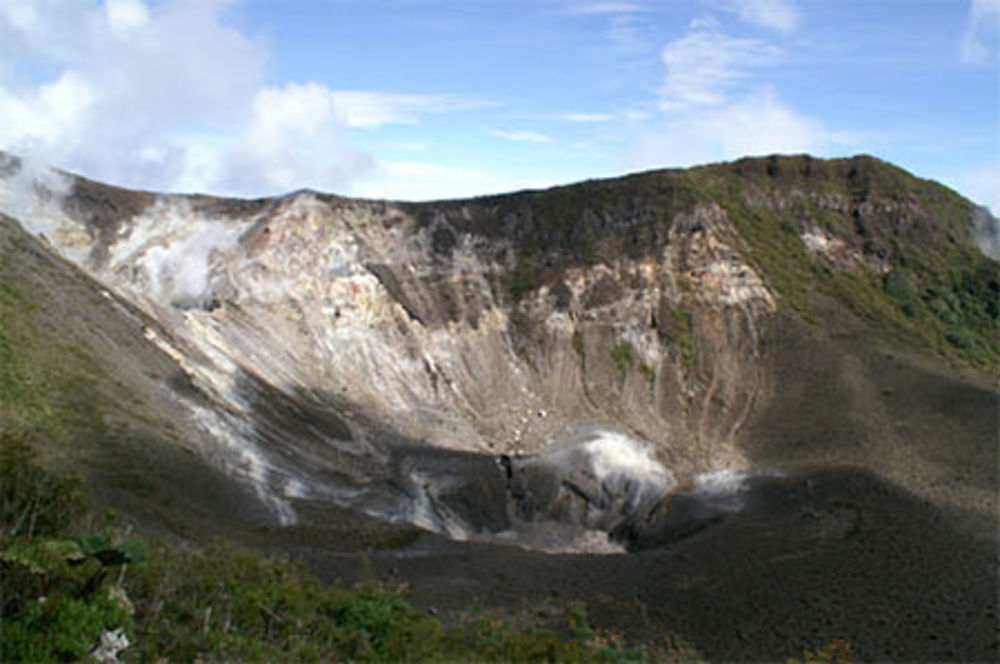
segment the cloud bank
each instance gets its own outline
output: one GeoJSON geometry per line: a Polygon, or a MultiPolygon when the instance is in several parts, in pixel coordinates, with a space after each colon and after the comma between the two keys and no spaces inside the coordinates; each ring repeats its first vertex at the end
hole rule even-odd
{"type": "Polygon", "coordinates": [[[26,83],[21,58],[14,60],[9,52],[0,53],[5,65],[0,83],[0,147],[110,180],[140,186],[182,179],[189,164],[188,146],[192,131],[217,132],[249,124],[250,103],[260,88],[265,56],[264,48],[221,22],[226,3],[216,1],[179,0],[165,3],[152,13],[141,0],[108,0],[100,6],[69,0],[43,0],[33,3],[6,3],[0,10],[0,40],[10,42],[29,67],[52,69],[55,73],[45,83],[26,83]]]}
{"type": "Polygon", "coordinates": [[[267,46],[226,23],[233,3],[226,0],[169,0],[153,5],[140,0],[107,0],[98,4],[73,0],[0,3],[0,149],[124,186],[258,196],[303,187],[344,190],[376,172],[375,158],[351,142],[348,130],[416,123],[422,114],[475,108],[476,101],[445,95],[420,95],[332,89],[316,82],[264,85],[267,46]],[[39,72],[54,72],[37,83],[39,72]]]}

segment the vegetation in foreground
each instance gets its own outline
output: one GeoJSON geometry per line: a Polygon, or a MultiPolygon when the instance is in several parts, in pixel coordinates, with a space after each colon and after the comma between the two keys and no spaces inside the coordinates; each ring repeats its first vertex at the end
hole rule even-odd
{"type": "Polygon", "coordinates": [[[268,558],[221,541],[203,548],[129,536],[129,529],[114,515],[95,516],[79,477],[52,475],[37,465],[27,444],[10,432],[0,434],[0,660],[42,662],[77,661],[88,657],[106,632],[121,631],[131,644],[118,655],[122,661],[504,661],[614,662],[697,661],[697,654],[677,638],[668,639],[662,649],[629,649],[619,634],[593,630],[581,610],[566,611],[563,630],[544,629],[493,618],[467,618],[449,625],[406,602],[404,588],[389,587],[370,579],[352,588],[323,584],[292,561],[268,558]]]}
{"type": "MultiPolygon", "coordinates": [[[[386,586],[370,577],[351,588],[323,584],[293,561],[269,558],[222,541],[202,548],[129,536],[129,528],[111,512],[97,517],[79,476],[50,474],[38,465],[29,446],[9,431],[0,434],[0,661],[58,662],[87,660],[106,634],[124,635],[127,646],[109,661],[223,661],[298,662],[365,661],[418,662],[698,662],[699,654],[680,638],[667,634],[658,647],[627,648],[621,633],[591,629],[584,611],[571,607],[563,616],[563,630],[556,631],[490,617],[463,617],[450,625],[410,605],[405,598],[405,588],[386,586]]],[[[850,662],[850,644],[837,641],[804,654],[804,662],[850,662]]]]}

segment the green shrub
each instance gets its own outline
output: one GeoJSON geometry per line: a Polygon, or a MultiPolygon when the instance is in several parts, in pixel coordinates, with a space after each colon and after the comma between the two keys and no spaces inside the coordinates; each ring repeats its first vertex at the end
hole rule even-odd
{"type": "Polygon", "coordinates": [[[906,316],[913,319],[923,312],[923,305],[918,296],[915,277],[911,271],[905,268],[898,268],[891,271],[884,277],[883,286],[886,294],[893,298],[906,316]]]}
{"type": "Polygon", "coordinates": [[[631,343],[625,341],[614,347],[611,352],[611,357],[620,373],[624,375],[631,366],[635,358],[635,352],[631,343]]]}
{"type": "Polygon", "coordinates": [[[640,370],[651,388],[655,383],[655,371],[649,364],[643,363],[640,366],[640,370]]]}
{"type": "Polygon", "coordinates": [[[792,659],[788,659],[788,664],[848,664],[853,661],[850,643],[842,639],[836,639],[823,646],[814,650],[804,650],[802,660],[792,659]]]}
{"type": "Polygon", "coordinates": [[[512,297],[516,302],[539,286],[539,276],[538,257],[528,250],[519,254],[510,278],[509,290],[512,297]]]}
{"type": "Polygon", "coordinates": [[[581,329],[575,329],[572,335],[571,343],[574,350],[581,358],[585,358],[585,345],[583,333],[581,329]]]}
{"type": "Polygon", "coordinates": [[[98,644],[101,634],[108,629],[126,628],[127,633],[130,628],[130,619],[125,608],[104,592],[96,592],[79,598],[68,594],[60,593],[31,600],[17,613],[12,616],[4,616],[2,656],[3,661],[37,662],[78,661],[87,656],[98,644]]]}
{"type": "Polygon", "coordinates": [[[8,431],[0,431],[0,527],[4,536],[51,536],[62,534],[88,510],[89,502],[83,489],[82,479],[77,475],[55,476],[46,472],[33,462],[33,453],[21,434],[8,431]]]}
{"type": "Polygon", "coordinates": [[[690,368],[694,362],[694,340],[692,330],[692,313],[680,304],[669,309],[668,313],[669,319],[668,328],[670,332],[670,337],[676,344],[680,354],[681,360],[684,366],[690,368]]]}

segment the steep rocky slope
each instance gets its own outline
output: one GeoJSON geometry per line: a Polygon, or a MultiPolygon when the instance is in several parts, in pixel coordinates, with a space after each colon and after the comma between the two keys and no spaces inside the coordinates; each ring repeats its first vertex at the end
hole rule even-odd
{"type": "Polygon", "coordinates": [[[850,635],[872,657],[911,657],[934,644],[901,641],[933,623],[940,657],[979,658],[997,648],[989,633],[997,504],[998,264],[979,249],[995,245],[996,221],[948,189],[864,156],[845,160],[775,157],[476,199],[421,204],[355,200],[306,191],[253,201],[132,192],[3,160],[0,174],[0,283],[0,425],[33,432],[49,442],[53,463],[78,464],[98,480],[109,502],[156,526],[195,536],[222,531],[260,546],[301,554],[330,576],[350,573],[353,564],[328,552],[399,545],[417,536],[408,523],[445,535],[545,550],[648,551],[632,559],[580,557],[578,562],[486,545],[455,545],[427,536],[375,563],[413,576],[426,603],[453,605],[472,587],[483,602],[544,601],[550,591],[579,598],[640,631],[678,624],[704,653],[719,657],[771,655],[805,634],[850,635]],[[848,599],[881,589],[907,606],[925,595],[915,588],[933,567],[942,571],[940,592],[906,630],[869,630],[869,616],[848,599]],[[782,613],[771,586],[809,594],[807,627],[748,632],[763,606],[782,613]],[[687,598],[658,605],[648,592],[631,604],[629,585],[646,576],[659,579],[650,591],[687,598]],[[703,612],[734,592],[753,602],[703,612]],[[955,620],[971,621],[971,641],[947,630],[955,620]],[[970,597],[969,610],[949,604],[950,592],[970,597]],[[549,573],[563,579],[554,588],[536,582],[549,573]],[[511,579],[509,566],[525,565],[523,578],[511,579]]]}

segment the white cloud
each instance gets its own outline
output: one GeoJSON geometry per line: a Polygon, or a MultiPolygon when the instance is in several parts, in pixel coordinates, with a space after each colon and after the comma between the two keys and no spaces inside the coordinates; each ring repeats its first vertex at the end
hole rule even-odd
{"type": "Polygon", "coordinates": [[[547,122],[553,121],[583,125],[595,125],[616,122],[620,123],[631,122],[636,122],[648,119],[649,115],[646,111],[634,109],[627,109],[610,112],[583,111],[545,113],[517,114],[518,120],[539,120],[547,122]]]}
{"type": "Polygon", "coordinates": [[[989,207],[994,215],[1000,215],[1000,163],[984,164],[978,168],[958,173],[944,179],[954,186],[966,196],[975,202],[989,207]]]}
{"type": "Polygon", "coordinates": [[[586,2],[575,2],[571,4],[570,9],[573,13],[585,15],[611,15],[637,13],[644,10],[643,6],[635,2],[597,1],[590,1],[586,2]]]}
{"type": "Polygon", "coordinates": [[[523,130],[494,130],[489,133],[498,138],[511,141],[535,143],[550,143],[554,140],[549,136],[540,132],[523,130]]]}
{"type": "Polygon", "coordinates": [[[185,168],[185,133],[197,128],[202,131],[222,131],[245,122],[262,77],[265,54],[260,46],[222,22],[224,3],[216,1],[172,0],[150,12],[140,0],[110,0],[98,6],[73,0],[41,0],[33,6],[36,11],[0,10],[0,34],[16,42],[14,57],[29,55],[56,68],[58,73],[48,81],[25,84],[11,77],[0,81],[0,147],[103,179],[139,186],[167,185],[181,176],[185,168]]]}
{"type": "Polygon", "coordinates": [[[646,130],[629,158],[629,166],[643,168],[671,166],[686,166],[732,159],[744,156],[780,153],[823,153],[847,144],[844,137],[829,130],[816,120],[796,111],[784,103],[773,90],[765,89],[725,105],[669,117],[660,125],[646,130]]]}
{"type": "Polygon", "coordinates": [[[315,83],[263,87],[267,48],[226,22],[231,0],[106,0],[96,3],[71,0],[0,3],[0,148],[116,184],[141,188],[198,190],[221,194],[258,195],[302,187],[342,190],[373,171],[373,158],[350,144],[347,130],[416,123],[422,115],[482,107],[482,103],[458,96],[406,94],[359,90],[337,90],[315,83]],[[31,81],[17,67],[29,59],[56,73],[46,80],[31,81]]]}
{"type": "Polygon", "coordinates": [[[344,127],[334,93],[323,85],[312,83],[303,85],[290,84],[283,88],[269,88],[259,91],[253,103],[253,112],[244,139],[223,153],[219,170],[212,183],[213,190],[231,192],[278,193],[298,188],[341,189],[371,172],[375,163],[371,156],[350,146],[344,135],[344,127]]]}
{"type": "Polygon", "coordinates": [[[49,140],[72,141],[78,140],[74,134],[80,119],[86,115],[95,101],[96,94],[86,79],[72,72],[65,72],[53,81],[19,93],[0,86],[0,138],[6,138],[5,142],[19,143],[30,149],[49,140]]]}
{"type": "Polygon", "coordinates": [[[789,33],[797,29],[801,21],[801,15],[796,2],[792,0],[728,0],[723,4],[724,8],[735,13],[743,20],[757,26],[785,33],[789,33]]]}
{"type": "Polygon", "coordinates": [[[614,119],[614,115],[605,113],[567,113],[556,117],[569,122],[580,123],[601,123],[610,121],[614,119]]]}
{"type": "Polygon", "coordinates": [[[660,95],[660,109],[666,111],[678,111],[694,107],[718,105],[727,101],[731,92],[747,82],[759,67],[776,61],[781,54],[781,50],[761,40],[728,36],[714,28],[700,24],[683,37],[668,44],[662,52],[662,60],[666,67],[666,79],[660,95]]]}
{"type": "Polygon", "coordinates": [[[960,53],[963,63],[977,65],[990,64],[997,65],[1000,52],[1000,0],[971,0],[967,25],[960,46],[960,53]]]}
{"type": "MultiPolygon", "coordinates": [[[[708,17],[694,19],[687,34],[666,45],[662,52],[666,78],[659,97],[660,119],[636,117],[636,122],[642,122],[638,139],[625,158],[628,168],[681,167],[728,160],[754,155],[810,153],[820,156],[832,156],[859,150],[862,134],[829,127],[816,118],[789,105],[765,76],[766,71],[784,60],[784,52],[769,41],[725,34],[715,19],[708,17]]],[[[793,4],[785,2],[746,2],[740,11],[747,13],[746,20],[762,26],[784,31],[794,29],[798,20],[793,4]]],[[[735,3],[719,0],[715,5],[724,2],[735,12],[735,3]]]]}
{"type": "Polygon", "coordinates": [[[611,17],[607,35],[619,51],[627,54],[638,53],[646,50],[646,43],[641,34],[641,22],[637,16],[630,14],[622,14],[611,17]]]}
{"type": "Polygon", "coordinates": [[[387,141],[372,143],[371,148],[376,151],[381,152],[400,152],[409,153],[428,152],[433,146],[433,142],[425,140],[403,140],[399,141],[387,141]]]}
{"type": "Polygon", "coordinates": [[[354,189],[354,194],[359,196],[413,201],[471,197],[492,193],[501,193],[530,188],[542,188],[555,185],[558,181],[551,179],[536,179],[512,177],[472,168],[458,167],[425,161],[403,161],[385,160],[378,163],[374,175],[359,183],[354,189]]]}
{"type": "Polygon", "coordinates": [[[649,115],[647,112],[638,110],[629,110],[622,113],[622,117],[626,120],[632,122],[640,122],[648,119],[649,115]]]}
{"type": "Polygon", "coordinates": [[[600,17],[607,20],[607,37],[616,50],[625,54],[635,54],[646,50],[647,46],[641,30],[643,23],[639,16],[649,10],[648,4],[643,2],[584,0],[570,0],[564,3],[568,12],[575,15],[600,17]]]}
{"type": "Polygon", "coordinates": [[[348,127],[369,129],[391,124],[415,124],[422,114],[471,110],[484,107],[484,102],[458,96],[405,94],[354,90],[337,90],[332,92],[334,104],[339,108],[338,113],[348,127]]]}
{"type": "Polygon", "coordinates": [[[115,36],[122,37],[135,30],[140,29],[148,25],[150,20],[149,12],[141,0],[106,0],[105,11],[111,31],[115,36]]]}
{"type": "Polygon", "coordinates": [[[724,34],[716,20],[701,18],[692,22],[689,33],[665,46],[662,57],[665,68],[665,81],[660,93],[659,105],[662,115],[659,121],[647,121],[642,128],[638,141],[627,157],[628,166],[645,168],[692,165],[733,159],[749,155],[800,153],[827,154],[856,146],[856,136],[830,129],[817,120],[788,105],[763,75],[765,69],[781,60],[783,51],[767,41],[724,34]]]}

